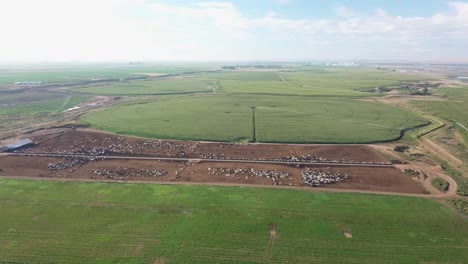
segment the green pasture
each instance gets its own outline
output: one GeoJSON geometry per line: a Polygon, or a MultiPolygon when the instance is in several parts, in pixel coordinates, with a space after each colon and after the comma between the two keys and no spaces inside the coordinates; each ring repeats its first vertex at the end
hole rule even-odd
{"type": "Polygon", "coordinates": [[[371,96],[376,95],[368,92],[377,87],[384,86],[397,85],[402,83],[402,81],[417,80],[422,80],[430,78],[430,76],[418,74],[398,73],[390,71],[375,70],[366,68],[322,68],[314,70],[308,70],[302,69],[274,72],[232,72],[211,74],[207,74],[206,77],[215,79],[219,81],[219,90],[226,93],[278,94],[285,95],[333,96],[352,96],[356,97],[371,96]],[[283,80],[279,77],[283,76],[283,80]]]}
{"type": "Polygon", "coordinates": [[[0,65],[0,84],[12,84],[15,82],[40,81],[44,83],[65,83],[85,81],[100,79],[125,79],[145,76],[147,74],[177,74],[189,72],[203,71],[211,69],[215,66],[208,64],[140,64],[133,65],[129,64],[70,64],[54,65],[50,65],[0,65]]]}
{"type": "Polygon", "coordinates": [[[388,71],[379,71],[371,69],[330,69],[324,68],[320,71],[309,71],[299,68],[294,71],[234,71],[212,72],[195,72],[193,76],[185,78],[178,76],[174,77],[154,78],[147,80],[138,80],[122,83],[115,83],[103,86],[75,88],[71,91],[94,94],[111,95],[138,95],[192,93],[212,91],[211,83],[215,84],[216,92],[232,94],[264,94],[287,95],[326,96],[335,96],[356,97],[373,96],[377,94],[368,92],[377,87],[401,84],[403,80],[421,80],[430,78],[426,75],[399,73],[388,71]]]}
{"type": "Polygon", "coordinates": [[[123,70],[115,69],[91,68],[73,68],[50,69],[49,68],[43,69],[8,70],[0,70],[0,84],[12,84],[15,82],[19,82],[40,81],[44,83],[64,83],[84,81],[89,81],[95,79],[112,79],[137,77],[143,75],[132,74],[132,72],[123,70]]]}
{"type": "Polygon", "coordinates": [[[5,105],[10,105],[27,103],[43,101],[55,99],[61,99],[67,97],[62,94],[56,93],[50,93],[38,91],[33,92],[29,91],[26,91],[22,89],[4,89],[0,91],[0,105],[4,106],[5,105]]]}
{"type": "Polygon", "coordinates": [[[197,96],[188,96],[168,97],[144,103],[116,106],[88,114],[81,118],[81,122],[89,124],[96,128],[122,134],[126,134],[157,138],[165,138],[194,140],[235,141],[253,141],[253,111],[251,107],[255,105],[256,123],[255,121],[256,140],[260,142],[290,142],[299,143],[306,142],[329,143],[359,143],[389,140],[399,137],[400,130],[425,123],[421,117],[404,110],[385,105],[359,100],[323,97],[319,98],[286,96],[223,95],[197,96]]]}
{"type": "Polygon", "coordinates": [[[0,183],[0,262],[5,263],[225,263],[464,263],[468,257],[468,221],[433,200],[421,198],[343,193],[326,193],[292,190],[197,186],[168,186],[145,184],[87,183],[14,180],[2,179],[0,183]],[[276,224],[276,239],[270,240],[269,228],[276,224]],[[342,231],[345,227],[352,233],[352,238],[345,238],[342,231]]]}
{"type": "Polygon", "coordinates": [[[189,93],[212,92],[213,88],[211,81],[191,77],[193,78],[164,78],[153,80],[148,80],[133,82],[117,83],[105,86],[99,86],[83,88],[76,88],[72,91],[91,94],[108,95],[159,95],[168,94],[189,93]]]}
{"type": "Polygon", "coordinates": [[[283,73],[288,81],[302,85],[308,85],[312,87],[338,87],[348,89],[372,88],[380,86],[393,85],[401,84],[402,81],[415,81],[424,80],[432,78],[431,76],[423,74],[407,73],[378,70],[367,68],[325,68],[320,71],[291,71],[283,73]]]}
{"type": "Polygon", "coordinates": [[[280,81],[280,78],[276,72],[277,71],[224,71],[222,72],[211,73],[205,74],[206,78],[220,80],[226,80],[247,81],[280,81]]]}
{"type": "Polygon", "coordinates": [[[297,83],[276,81],[264,81],[260,82],[250,81],[246,81],[227,80],[223,81],[218,81],[218,87],[221,92],[233,94],[256,94],[279,95],[295,95],[318,96],[330,96],[359,97],[370,96],[374,94],[367,92],[362,92],[337,86],[317,86],[313,87],[312,85],[298,85],[297,83]]]}
{"type": "MultiPolygon", "coordinates": [[[[45,97],[40,100],[36,101],[28,102],[18,102],[11,104],[6,103],[3,105],[0,104],[0,116],[6,117],[19,116],[28,116],[40,114],[55,114],[65,110],[89,99],[89,97],[85,96],[66,96],[66,97],[47,99],[45,97]]],[[[0,103],[2,97],[0,95],[0,103]]],[[[14,99],[21,100],[16,98],[14,99]]]]}

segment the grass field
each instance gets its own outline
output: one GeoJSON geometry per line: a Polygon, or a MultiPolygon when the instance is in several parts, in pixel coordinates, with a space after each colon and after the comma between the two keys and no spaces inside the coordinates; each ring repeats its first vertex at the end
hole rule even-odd
{"type": "Polygon", "coordinates": [[[205,77],[209,79],[224,80],[250,81],[279,81],[281,80],[277,73],[273,71],[226,71],[221,73],[213,73],[205,74],[205,77]]]}
{"type": "Polygon", "coordinates": [[[422,80],[430,78],[426,75],[416,74],[396,73],[389,71],[380,71],[371,69],[363,68],[352,69],[348,68],[322,68],[314,70],[307,70],[301,68],[293,71],[277,72],[242,72],[209,74],[205,77],[219,80],[219,87],[222,92],[229,93],[279,94],[284,95],[334,96],[356,97],[371,96],[376,95],[367,91],[371,88],[400,84],[404,80],[422,80]]]}
{"type": "MultiPolygon", "coordinates": [[[[61,94],[25,92],[26,93],[16,93],[0,94],[0,132],[2,132],[20,127],[30,127],[34,124],[49,122],[57,118],[57,114],[59,114],[65,110],[89,99],[89,96],[78,96],[72,95],[68,96],[61,94]]],[[[7,134],[6,137],[10,137],[13,135],[7,134]]]]}
{"type": "Polygon", "coordinates": [[[147,74],[178,74],[186,72],[201,71],[211,69],[215,66],[208,64],[195,64],[143,64],[139,65],[121,64],[77,64],[47,65],[30,65],[4,66],[0,65],[0,84],[11,84],[15,82],[40,81],[46,83],[64,83],[84,81],[88,81],[94,79],[125,79],[145,76],[147,74]]]}
{"type": "Polygon", "coordinates": [[[51,99],[47,99],[43,98],[43,100],[30,102],[10,104],[3,106],[0,105],[0,116],[10,117],[19,115],[24,116],[42,114],[52,114],[59,113],[90,98],[86,96],[69,96],[65,97],[51,99]]]}
{"type": "Polygon", "coordinates": [[[0,91],[0,106],[19,104],[25,103],[42,101],[54,99],[59,99],[67,97],[62,94],[54,93],[49,93],[38,91],[33,92],[29,91],[25,91],[21,89],[5,89],[0,91]]]}
{"type": "Polygon", "coordinates": [[[158,138],[194,140],[314,143],[362,143],[384,141],[398,138],[402,129],[426,123],[423,119],[413,114],[383,105],[348,99],[359,97],[376,96],[368,91],[371,87],[400,84],[404,80],[420,80],[430,78],[426,75],[401,73],[363,68],[309,68],[305,67],[287,71],[234,71],[199,73],[191,78],[169,78],[157,80],[132,82],[99,87],[77,88],[73,90],[87,93],[109,95],[168,95],[182,93],[214,92],[216,96],[163,97],[152,102],[130,106],[118,106],[85,116],[80,120],[97,128],[119,133],[158,138]],[[254,126],[251,106],[256,106],[256,118],[254,126]]]}
{"type": "Polygon", "coordinates": [[[455,214],[435,201],[427,199],[358,194],[321,193],[289,190],[196,186],[170,186],[135,184],[116,184],[11,180],[1,179],[0,184],[0,262],[8,263],[221,263],[463,263],[468,257],[468,221],[455,214]],[[345,238],[342,231],[343,227],[349,229],[353,238],[345,238]],[[270,229],[276,225],[276,236],[270,240],[270,229]]]}
{"type": "Polygon", "coordinates": [[[128,69],[119,69],[114,68],[106,69],[106,67],[67,67],[63,68],[37,68],[39,69],[31,68],[11,70],[13,69],[5,70],[0,70],[0,83],[5,84],[10,84],[17,82],[40,81],[46,83],[63,83],[83,81],[94,79],[109,79],[128,78],[141,76],[143,75],[132,74],[132,71],[128,69]]]}
{"type": "Polygon", "coordinates": [[[106,86],[101,86],[73,89],[73,91],[84,93],[104,95],[159,95],[168,94],[189,93],[212,92],[213,88],[211,82],[207,80],[203,80],[199,78],[172,78],[147,81],[149,80],[135,82],[119,83],[106,86]]]}
{"type": "Polygon", "coordinates": [[[437,90],[437,94],[441,95],[447,100],[433,101],[413,101],[412,104],[418,108],[430,114],[441,118],[454,123],[454,126],[464,138],[465,143],[468,147],[468,131],[461,126],[455,123],[461,124],[468,128],[468,86],[463,88],[449,88],[441,89],[437,90]]]}
{"type": "Polygon", "coordinates": [[[75,88],[71,91],[94,94],[109,95],[138,95],[192,93],[204,92],[214,90],[210,85],[214,82],[217,93],[238,94],[258,94],[291,95],[322,96],[334,96],[357,97],[375,96],[377,94],[368,92],[376,87],[400,84],[404,80],[421,80],[430,78],[426,75],[406,74],[387,71],[380,71],[369,69],[330,69],[324,68],[320,71],[310,71],[299,68],[294,71],[286,72],[262,71],[246,71],[204,72],[194,73],[194,77],[182,79],[181,77],[158,79],[133,81],[125,83],[119,83],[103,86],[80,88],[75,88]]]}
{"type": "Polygon", "coordinates": [[[97,128],[123,134],[129,134],[148,137],[201,140],[232,141],[253,140],[253,115],[251,106],[256,106],[256,139],[260,142],[314,142],[357,143],[387,140],[398,137],[401,129],[423,124],[425,121],[417,115],[390,106],[357,100],[338,98],[318,98],[285,96],[216,95],[212,96],[188,96],[170,97],[150,102],[133,105],[117,106],[83,116],[80,120],[97,128]]]}

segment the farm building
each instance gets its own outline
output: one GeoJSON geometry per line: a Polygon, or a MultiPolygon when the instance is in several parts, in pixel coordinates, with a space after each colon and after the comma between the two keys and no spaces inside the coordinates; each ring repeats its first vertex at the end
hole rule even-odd
{"type": "Polygon", "coordinates": [[[26,147],[31,145],[35,143],[30,139],[23,139],[13,143],[3,146],[0,147],[0,151],[5,152],[13,151],[18,149],[26,147]]]}

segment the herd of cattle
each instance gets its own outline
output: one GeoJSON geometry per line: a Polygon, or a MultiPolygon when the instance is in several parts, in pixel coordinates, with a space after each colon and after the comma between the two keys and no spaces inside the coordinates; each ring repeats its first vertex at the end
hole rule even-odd
{"type": "Polygon", "coordinates": [[[56,163],[50,163],[48,164],[48,168],[49,172],[54,172],[62,170],[69,169],[72,171],[78,167],[82,166],[90,162],[96,161],[96,158],[80,157],[64,157],[63,160],[56,163]]]}
{"type": "MultiPolygon", "coordinates": [[[[107,137],[103,139],[92,139],[74,140],[69,146],[65,146],[57,144],[40,149],[39,150],[47,153],[62,154],[92,155],[96,156],[103,155],[124,155],[145,154],[146,151],[150,150],[161,150],[169,156],[184,157],[187,153],[191,153],[197,148],[198,144],[194,144],[178,143],[169,141],[155,140],[131,141],[124,137],[107,137]]],[[[37,151],[30,148],[19,151],[23,152],[30,152],[37,151]]]]}
{"type": "Polygon", "coordinates": [[[324,172],[320,170],[318,171],[307,169],[303,171],[302,172],[302,179],[304,184],[313,187],[318,187],[322,186],[326,184],[330,184],[342,182],[349,178],[347,174],[337,172],[335,173],[328,172],[324,172]]]}
{"type": "Polygon", "coordinates": [[[221,168],[208,168],[209,174],[215,175],[219,175],[221,174],[227,177],[236,177],[243,176],[248,177],[267,178],[272,180],[272,185],[282,185],[281,179],[289,179],[289,173],[281,171],[271,170],[257,170],[252,168],[248,169],[236,168],[237,169],[221,168]]]}
{"type": "MultiPolygon", "coordinates": [[[[65,157],[57,163],[49,163],[47,167],[50,174],[66,173],[71,172],[90,162],[100,160],[99,156],[108,155],[131,155],[157,153],[167,156],[219,160],[248,160],[271,161],[317,163],[351,163],[374,164],[390,164],[386,162],[375,162],[332,160],[313,155],[296,156],[292,155],[279,158],[264,158],[240,157],[232,158],[222,153],[212,153],[204,154],[199,152],[200,143],[177,142],[156,140],[132,141],[125,137],[107,137],[99,139],[87,139],[75,140],[68,146],[58,144],[23,150],[27,152],[40,152],[44,153],[88,155],[90,157],[65,157]]],[[[302,182],[294,181],[288,172],[275,170],[247,168],[209,168],[208,173],[212,175],[223,175],[227,177],[251,177],[271,179],[273,185],[304,185],[314,187],[319,187],[324,185],[342,182],[350,177],[345,174],[311,170],[307,169],[301,172],[302,182]]],[[[142,169],[117,167],[117,169],[105,169],[100,167],[92,170],[93,178],[103,177],[107,179],[126,180],[130,178],[140,178],[145,177],[152,178],[163,177],[169,173],[163,169],[142,169]]],[[[189,166],[191,162],[181,162],[175,174],[177,179],[184,170],[189,166]]],[[[227,144],[220,147],[229,147],[227,144]]]]}
{"type": "MultiPolygon", "coordinates": [[[[227,177],[251,177],[271,179],[273,185],[298,185],[292,183],[290,175],[288,172],[273,170],[237,168],[208,168],[208,173],[212,175],[223,175],[227,177]]],[[[94,175],[90,178],[103,177],[107,179],[124,180],[131,178],[136,178],[147,177],[151,178],[162,177],[169,173],[163,169],[140,169],[119,167],[115,170],[109,170],[100,167],[92,170],[94,175]]],[[[308,168],[301,172],[303,186],[319,187],[324,185],[342,182],[350,177],[346,174],[337,172],[333,173],[320,170],[311,170],[308,168]]],[[[49,163],[47,167],[50,173],[56,173],[59,171],[68,170],[72,172],[78,168],[90,162],[96,161],[99,159],[87,157],[66,157],[56,163],[49,163]]],[[[181,163],[178,170],[176,172],[176,176],[187,167],[187,163],[181,163]]]]}
{"type": "MultiPolygon", "coordinates": [[[[106,179],[122,180],[126,180],[132,177],[149,177],[154,178],[161,177],[165,176],[168,172],[163,169],[142,169],[128,168],[120,167],[115,170],[109,170],[102,168],[92,169],[93,173],[97,176],[103,177],[106,179]]],[[[95,176],[90,177],[95,179],[95,176]]]]}
{"type": "Polygon", "coordinates": [[[341,160],[332,160],[313,155],[305,155],[303,156],[287,156],[280,159],[279,158],[280,161],[297,162],[324,163],[335,163],[356,164],[362,164],[383,165],[390,165],[393,163],[385,161],[381,162],[359,161],[353,161],[345,160],[347,161],[341,160]]]}
{"type": "MultiPolygon", "coordinates": [[[[291,185],[298,185],[291,182],[292,178],[290,176],[288,172],[279,171],[273,170],[257,170],[252,168],[248,169],[238,168],[233,169],[231,168],[208,168],[209,174],[216,175],[223,175],[227,177],[246,177],[246,179],[249,177],[266,178],[271,179],[273,185],[282,185],[286,184],[291,185]],[[285,183],[288,179],[291,183],[285,183]]],[[[329,184],[337,183],[342,182],[349,178],[347,174],[336,172],[335,173],[329,172],[325,172],[321,170],[317,171],[308,168],[301,173],[302,177],[303,185],[314,187],[320,187],[329,184]]]]}
{"type": "MultiPolygon", "coordinates": [[[[356,164],[391,165],[391,162],[350,161],[348,160],[335,160],[313,155],[294,156],[294,155],[277,158],[247,157],[231,157],[223,153],[207,153],[199,149],[201,143],[187,142],[180,142],[156,140],[142,140],[138,141],[130,140],[125,137],[107,137],[100,139],[90,139],[74,140],[70,145],[66,146],[60,144],[48,145],[44,147],[23,149],[19,151],[26,152],[37,153],[72,154],[96,156],[111,155],[158,155],[162,157],[194,158],[218,160],[248,160],[269,161],[292,162],[315,163],[333,163],[356,164]]],[[[219,145],[222,149],[231,145],[219,145]]]]}

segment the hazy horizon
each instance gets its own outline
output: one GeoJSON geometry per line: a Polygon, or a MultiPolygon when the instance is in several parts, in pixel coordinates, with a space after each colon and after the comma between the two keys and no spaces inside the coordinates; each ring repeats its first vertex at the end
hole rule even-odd
{"type": "Polygon", "coordinates": [[[7,0],[0,2],[0,28],[5,38],[0,44],[0,64],[15,63],[41,63],[174,62],[250,62],[255,61],[272,62],[337,61],[403,62],[440,63],[467,63],[468,31],[468,1],[446,1],[438,0],[416,1],[360,1],[346,0],[323,3],[302,0],[210,1],[103,0],[99,1],[84,0],[57,1],[7,0]]]}

